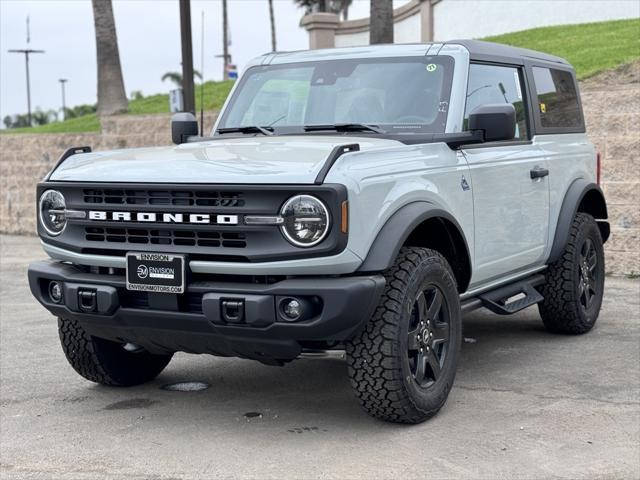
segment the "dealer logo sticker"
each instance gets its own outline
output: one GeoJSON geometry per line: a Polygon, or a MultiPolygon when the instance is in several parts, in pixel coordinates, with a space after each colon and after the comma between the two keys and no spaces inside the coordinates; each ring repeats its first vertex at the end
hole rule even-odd
{"type": "Polygon", "coordinates": [[[147,278],[148,274],[148,268],[144,265],[139,265],[137,269],[137,274],[139,278],[143,279],[147,278]]]}

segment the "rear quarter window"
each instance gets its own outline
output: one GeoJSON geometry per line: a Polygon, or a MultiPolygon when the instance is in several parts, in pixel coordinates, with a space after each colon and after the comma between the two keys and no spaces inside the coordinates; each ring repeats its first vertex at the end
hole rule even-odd
{"type": "Polygon", "coordinates": [[[570,71],[540,67],[532,67],[535,86],[535,92],[537,99],[537,108],[540,121],[540,126],[544,129],[563,131],[584,129],[583,118],[574,77],[570,71]]]}

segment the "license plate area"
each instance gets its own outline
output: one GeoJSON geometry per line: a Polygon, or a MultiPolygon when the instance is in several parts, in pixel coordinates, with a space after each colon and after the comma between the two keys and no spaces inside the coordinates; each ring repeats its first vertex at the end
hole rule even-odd
{"type": "Polygon", "coordinates": [[[179,294],[184,293],[185,281],[185,269],[186,263],[184,255],[179,255],[158,253],[128,252],[126,255],[126,288],[129,290],[164,293],[170,293],[179,294]]]}

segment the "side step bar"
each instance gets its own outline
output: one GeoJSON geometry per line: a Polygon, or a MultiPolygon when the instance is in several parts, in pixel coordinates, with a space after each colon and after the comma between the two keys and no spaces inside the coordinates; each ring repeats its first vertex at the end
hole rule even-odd
{"type": "Polygon", "coordinates": [[[541,273],[497,288],[483,293],[475,297],[467,299],[460,303],[463,315],[479,308],[484,307],[497,314],[504,315],[510,315],[542,301],[545,298],[534,288],[544,283],[545,277],[541,273]]]}
{"type": "Polygon", "coordinates": [[[544,283],[545,279],[544,275],[539,274],[482,294],[478,297],[481,301],[483,306],[496,314],[507,315],[515,313],[537,303],[541,302],[544,298],[534,287],[544,283]]]}

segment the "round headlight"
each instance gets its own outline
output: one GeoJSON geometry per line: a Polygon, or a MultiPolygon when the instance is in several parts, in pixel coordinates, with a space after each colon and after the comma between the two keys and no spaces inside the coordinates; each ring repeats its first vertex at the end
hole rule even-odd
{"type": "Polygon", "coordinates": [[[46,190],[41,196],[39,202],[39,215],[40,223],[49,235],[56,236],[63,232],[66,226],[67,220],[65,214],[66,203],[63,195],[59,191],[53,190],[46,190]]]}
{"type": "Polygon", "coordinates": [[[310,247],[315,245],[322,241],[328,233],[330,225],[330,219],[328,210],[320,200],[310,195],[298,195],[289,199],[283,206],[281,210],[281,215],[284,221],[281,227],[282,232],[289,242],[300,247],[310,247]]]}

